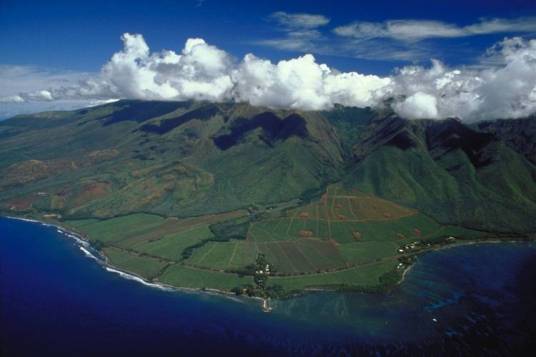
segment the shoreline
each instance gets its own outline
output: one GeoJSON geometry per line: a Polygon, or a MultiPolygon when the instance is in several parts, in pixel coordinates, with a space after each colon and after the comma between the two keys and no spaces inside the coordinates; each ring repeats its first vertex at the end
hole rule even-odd
{"type": "Polygon", "coordinates": [[[260,301],[262,309],[266,311],[272,310],[268,303],[269,299],[253,296],[237,296],[233,293],[213,288],[206,288],[204,289],[198,288],[178,287],[159,282],[152,282],[133,272],[117,267],[110,263],[108,257],[92,248],[87,238],[83,235],[66,228],[60,225],[29,218],[10,216],[0,216],[9,219],[23,221],[38,224],[47,227],[55,228],[57,233],[74,241],[82,252],[89,258],[94,260],[108,272],[117,274],[122,278],[128,280],[132,280],[148,287],[170,292],[175,292],[205,294],[223,297],[230,299],[237,302],[243,302],[240,298],[260,301]]]}
{"type": "MultiPolygon", "coordinates": [[[[530,243],[536,241],[533,239],[524,240],[518,239],[506,239],[502,240],[494,238],[495,239],[489,239],[466,241],[460,241],[453,243],[444,245],[440,247],[434,247],[434,248],[415,253],[414,252],[414,256],[418,257],[431,252],[435,252],[459,247],[466,246],[488,244],[501,244],[530,243]]],[[[403,283],[405,279],[407,274],[411,271],[414,266],[416,261],[406,267],[402,273],[401,278],[396,285],[399,285],[403,283]]]]}
{"type": "MultiPolygon", "coordinates": [[[[110,263],[108,257],[100,252],[92,248],[88,238],[82,234],[66,228],[58,224],[30,218],[11,216],[6,215],[1,217],[38,224],[43,226],[56,228],[56,232],[75,241],[79,248],[86,257],[94,260],[108,272],[116,274],[125,279],[135,281],[148,287],[170,292],[180,292],[187,293],[206,294],[225,297],[234,301],[241,302],[246,299],[260,302],[261,308],[264,312],[270,312],[272,308],[269,303],[270,298],[264,298],[257,296],[252,296],[242,295],[238,296],[231,292],[214,288],[199,288],[179,287],[159,282],[152,282],[133,272],[117,267],[110,263]]],[[[534,239],[523,240],[519,239],[500,239],[495,238],[488,239],[465,241],[458,241],[454,243],[448,244],[414,253],[413,256],[417,257],[430,252],[443,250],[457,247],[484,244],[517,243],[521,243],[534,242],[534,239]]],[[[336,292],[341,290],[336,288],[322,287],[305,288],[302,292],[298,292],[291,293],[289,297],[298,296],[310,293],[321,292],[336,292]]],[[[401,285],[405,280],[407,275],[415,265],[415,260],[402,271],[400,279],[394,284],[390,288],[401,285]]],[[[363,292],[356,286],[355,291],[363,292]]]]}

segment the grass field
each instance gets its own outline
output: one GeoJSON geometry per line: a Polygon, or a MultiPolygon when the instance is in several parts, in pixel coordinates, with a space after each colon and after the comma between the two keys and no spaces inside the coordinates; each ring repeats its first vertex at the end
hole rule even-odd
{"type": "Polygon", "coordinates": [[[230,289],[252,283],[253,277],[238,275],[253,266],[258,255],[262,253],[273,268],[269,286],[280,285],[286,292],[311,287],[374,287],[380,284],[380,277],[396,268],[401,247],[417,241],[428,241],[447,236],[477,237],[479,233],[458,227],[442,225],[425,215],[371,195],[355,191],[347,191],[332,185],[319,200],[303,206],[281,211],[276,215],[269,215],[250,220],[246,211],[237,211],[182,219],[145,214],[136,214],[104,220],[89,220],[67,221],[69,226],[88,235],[91,240],[100,243],[112,264],[145,277],[180,287],[230,289]]]}
{"type": "Polygon", "coordinates": [[[102,250],[107,257],[112,265],[147,278],[147,279],[151,279],[159,275],[162,269],[168,265],[168,262],[159,259],[143,256],[112,247],[109,247],[102,250]]]}
{"type": "Polygon", "coordinates": [[[253,283],[252,277],[240,277],[235,274],[210,271],[201,269],[197,269],[180,265],[174,265],[165,271],[163,275],[159,277],[159,281],[171,285],[190,288],[211,288],[216,289],[229,290],[235,287],[253,283]]]}
{"type": "Polygon", "coordinates": [[[280,285],[286,290],[292,291],[293,290],[297,291],[308,288],[343,287],[361,287],[365,288],[369,287],[374,288],[379,284],[379,280],[382,275],[395,269],[397,262],[395,259],[377,263],[361,267],[357,267],[335,272],[327,272],[319,274],[313,274],[309,275],[284,277],[275,277],[270,280],[270,284],[275,285],[280,285]]]}

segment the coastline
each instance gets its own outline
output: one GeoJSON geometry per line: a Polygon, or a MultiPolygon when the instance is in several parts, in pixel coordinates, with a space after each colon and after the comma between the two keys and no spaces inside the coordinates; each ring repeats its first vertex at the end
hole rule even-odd
{"type": "MultiPolygon", "coordinates": [[[[242,295],[239,297],[231,292],[214,288],[199,288],[179,287],[159,282],[152,282],[135,273],[115,266],[111,264],[107,256],[92,248],[88,238],[84,235],[74,231],[56,223],[52,223],[31,218],[20,217],[4,215],[4,218],[29,222],[39,224],[46,227],[53,227],[60,234],[75,241],[79,248],[86,257],[94,260],[108,272],[114,273],[127,280],[132,280],[149,287],[171,292],[180,292],[215,295],[223,297],[239,302],[244,302],[243,299],[249,299],[260,302],[261,308],[264,312],[270,312],[272,308],[269,303],[270,298],[264,298],[257,296],[252,296],[242,295]]],[[[472,245],[510,243],[534,242],[534,239],[504,239],[490,238],[490,239],[459,241],[456,242],[434,247],[413,253],[411,256],[418,257],[429,252],[442,250],[456,247],[472,245]]],[[[336,287],[310,287],[298,292],[293,292],[282,298],[285,299],[294,296],[298,296],[309,293],[322,292],[336,292],[342,290],[336,287]]],[[[416,260],[404,268],[400,275],[400,278],[396,283],[382,288],[389,289],[402,284],[405,280],[407,275],[413,268],[416,262],[416,260]]],[[[367,292],[366,287],[353,287],[349,289],[342,289],[346,291],[367,292]]]]}
{"type": "MultiPolygon", "coordinates": [[[[414,253],[414,256],[418,257],[431,252],[445,250],[454,248],[458,247],[475,245],[492,244],[504,244],[508,243],[512,244],[519,243],[527,243],[534,242],[534,239],[523,240],[519,239],[504,239],[504,240],[493,238],[495,239],[487,239],[467,241],[460,241],[453,243],[414,253]]],[[[402,273],[401,278],[397,284],[398,285],[402,284],[405,279],[407,274],[411,271],[414,266],[416,261],[409,265],[404,269],[402,273]]]]}
{"type": "MultiPolygon", "coordinates": [[[[122,278],[135,281],[145,286],[171,292],[195,293],[200,294],[206,294],[224,297],[237,302],[244,302],[233,293],[226,291],[213,288],[208,288],[202,289],[198,288],[178,287],[159,282],[157,283],[149,281],[137,274],[117,267],[110,263],[109,258],[92,248],[87,238],[83,235],[66,228],[60,225],[30,218],[11,216],[0,216],[4,218],[38,224],[43,226],[56,228],[57,233],[75,241],[79,248],[83,253],[87,257],[94,260],[108,272],[117,274],[122,278]]],[[[268,303],[269,299],[253,296],[241,296],[241,298],[245,298],[260,301],[262,308],[267,310],[271,309],[268,303]]]]}

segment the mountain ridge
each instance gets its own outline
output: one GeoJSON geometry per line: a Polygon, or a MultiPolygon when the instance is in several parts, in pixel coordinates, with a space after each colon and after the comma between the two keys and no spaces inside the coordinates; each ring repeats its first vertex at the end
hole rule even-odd
{"type": "MultiPolygon", "coordinates": [[[[154,178],[170,176],[181,177],[174,185],[167,180],[166,190],[177,190],[178,186],[191,187],[178,195],[198,209],[190,209],[191,213],[203,213],[204,196],[228,202],[213,212],[226,208],[233,209],[257,203],[276,203],[298,198],[304,199],[314,191],[318,196],[328,184],[342,180],[347,185],[364,187],[372,193],[424,211],[445,223],[466,224],[474,228],[499,229],[498,225],[489,218],[478,219],[476,213],[472,222],[461,222],[461,209],[476,211],[492,190],[504,193],[489,196],[503,206],[519,206],[535,213],[536,191],[529,187],[534,181],[533,148],[528,137],[522,146],[512,133],[520,125],[524,128],[532,124],[534,119],[514,119],[507,121],[466,125],[457,119],[435,120],[406,120],[392,113],[339,106],[330,111],[309,112],[286,110],[273,111],[244,104],[195,102],[150,102],[128,100],[70,112],[53,112],[15,117],[0,123],[0,166],[4,173],[2,202],[10,194],[6,191],[17,170],[34,172],[36,180],[20,179],[30,186],[48,181],[53,172],[60,171],[67,181],[70,173],[76,175],[75,164],[84,172],[84,165],[71,160],[71,168],[57,160],[59,155],[70,161],[64,150],[70,148],[72,155],[93,155],[93,165],[107,167],[106,161],[111,160],[118,167],[144,167],[155,186],[154,178]],[[508,157],[522,176],[521,182],[502,171],[508,157]],[[38,131],[54,137],[54,142],[48,144],[34,139],[38,131]],[[39,164],[29,162],[19,167],[23,157],[32,160],[52,160],[45,169],[39,164]],[[171,174],[165,168],[171,159],[180,163],[181,168],[171,174]],[[498,185],[498,191],[489,187],[484,178],[498,185]],[[8,147],[23,143],[15,153],[8,147]],[[395,164],[407,160],[404,169],[395,164]],[[147,167],[150,162],[160,163],[151,169],[147,167]],[[371,182],[371,172],[375,172],[376,182],[371,182]],[[441,205],[456,211],[448,213],[441,205]],[[211,193],[201,192],[209,186],[211,193]],[[384,163],[381,168],[374,160],[384,163]]],[[[141,205],[138,209],[149,207],[150,212],[166,214],[165,204],[158,208],[141,205]]],[[[50,203],[48,209],[70,216],[69,212],[50,203]]],[[[109,173],[109,185],[121,184],[120,179],[109,173]]],[[[23,192],[28,187],[15,186],[23,192]]]]}

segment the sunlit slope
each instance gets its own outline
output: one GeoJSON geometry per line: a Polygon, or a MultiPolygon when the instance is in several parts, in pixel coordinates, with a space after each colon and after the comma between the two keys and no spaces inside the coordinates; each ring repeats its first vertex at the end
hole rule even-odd
{"type": "Polygon", "coordinates": [[[0,181],[2,206],[4,210],[18,212],[38,211],[59,214],[63,217],[109,217],[135,212],[152,212],[157,214],[186,216],[237,209],[254,204],[276,203],[297,198],[311,191],[320,192],[326,184],[339,178],[343,161],[337,137],[327,120],[314,113],[275,112],[243,105],[218,105],[207,103],[171,103],[123,101],[105,106],[69,113],[51,113],[8,120],[0,125],[0,166],[4,176],[0,181]],[[45,125],[34,125],[41,120],[51,122],[45,125]]]}
{"type": "Polygon", "coordinates": [[[533,127],[531,118],[468,126],[454,119],[439,121],[422,120],[406,121],[385,110],[360,109],[337,106],[330,111],[310,112],[270,109],[234,103],[119,101],[111,104],[69,112],[53,112],[21,116],[0,123],[0,208],[5,214],[55,214],[67,219],[82,218],[105,218],[141,212],[167,216],[187,217],[282,203],[299,199],[305,201],[319,199],[329,184],[342,181],[346,189],[370,193],[418,210],[442,222],[495,231],[536,231],[536,189],[532,142],[522,132],[533,127]]]}

